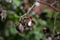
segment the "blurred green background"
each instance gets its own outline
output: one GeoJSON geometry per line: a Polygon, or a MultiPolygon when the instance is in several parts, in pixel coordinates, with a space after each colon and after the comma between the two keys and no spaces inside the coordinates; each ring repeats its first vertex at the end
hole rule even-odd
{"type": "MultiPolygon", "coordinates": [[[[56,16],[56,31],[59,32],[60,32],[60,12],[52,11],[47,8],[43,9],[43,12],[46,12],[48,14],[44,15],[48,18],[47,21],[46,21],[42,19],[37,17],[39,15],[33,15],[32,18],[35,22],[36,23],[32,25],[33,30],[26,33],[21,33],[16,30],[16,24],[20,23],[19,22],[19,16],[23,16],[22,15],[25,14],[24,9],[21,9],[22,0],[10,0],[12,1],[8,0],[6,3],[4,0],[0,0],[0,5],[2,5],[2,8],[5,10],[7,10],[6,14],[6,16],[7,14],[6,19],[2,20],[0,15],[0,40],[40,40],[42,37],[43,40],[47,39],[46,38],[43,33],[42,30],[43,26],[41,25],[44,25],[48,27],[49,27],[53,34],[54,25],[54,21],[56,16]],[[52,20],[52,18],[53,18],[53,19],[52,20]],[[44,38],[43,39],[43,37],[44,37],[44,38]]],[[[30,3],[33,3],[35,1],[31,0],[30,3]]],[[[33,12],[30,13],[33,14],[33,12]]],[[[0,7],[0,9],[1,9],[1,8],[0,7]]],[[[0,12],[0,14],[1,14],[1,13],[0,12]]],[[[25,17],[23,17],[23,18],[24,18],[25,17]]]]}

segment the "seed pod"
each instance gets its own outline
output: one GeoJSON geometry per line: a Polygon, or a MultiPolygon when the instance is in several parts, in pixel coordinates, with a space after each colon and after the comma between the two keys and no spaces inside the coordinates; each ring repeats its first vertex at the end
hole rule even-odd
{"type": "Polygon", "coordinates": [[[22,33],[23,31],[24,33],[24,28],[22,24],[20,22],[16,27],[17,31],[22,33]]]}

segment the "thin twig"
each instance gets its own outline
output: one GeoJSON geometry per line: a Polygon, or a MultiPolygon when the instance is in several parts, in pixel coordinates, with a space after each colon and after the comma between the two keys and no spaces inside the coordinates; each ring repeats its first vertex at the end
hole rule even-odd
{"type": "Polygon", "coordinates": [[[23,15],[19,17],[20,19],[30,13],[30,12],[34,7],[36,5],[33,4],[31,8],[27,11],[28,12],[23,15]]]}
{"type": "Polygon", "coordinates": [[[56,0],[50,5],[52,6],[58,2],[56,0]]]}
{"type": "Polygon", "coordinates": [[[54,21],[54,25],[53,34],[55,33],[56,27],[56,19],[57,17],[55,13],[54,21]]]}
{"type": "Polygon", "coordinates": [[[54,10],[58,12],[60,12],[60,9],[56,8],[57,7],[52,6],[48,3],[41,1],[37,1],[39,2],[40,2],[40,3],[52,8],[54,10]]]}
{"type": "Polygon", "coordinates": [[[54,20],[54,24],[53,35],[55,33],[56,29],[56,25],[57,17],[59,13],[56,14],[55,12],[54,20]]]}
{"type": "MultiPolygon", "coordinates": [[[[41,1],[37,1],[40,3],[52,8],[54,10],[58,12],[60,12],[60,9],[57,8],[53,6],[51,6],[51,4],[41,1]]],[[[21,20],[22,17],[28,15],[26,14],[30,14],[29,13],[33,8],[35,5],[34,3],[31,8],[27,11],[28,12],[23,15],[19,17],[21,20]]]]}

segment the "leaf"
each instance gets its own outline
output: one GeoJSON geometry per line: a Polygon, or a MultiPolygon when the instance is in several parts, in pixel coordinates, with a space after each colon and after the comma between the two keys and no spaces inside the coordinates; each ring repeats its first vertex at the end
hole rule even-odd
{"type": "Polygon", "coordinates": [[[13,0],[13,3],[17,5],[15,6],[19,6],[21,2],[20,0],[13,0]]]}
{"type": "Polygon", "coordinates": [[[47,13],[46,17],[47,17],[51,18],[53,15],[54,13],[55,12],[50,10],[46,9],[43,11],[47,13]]]}
{"type": "Polygon", "coordinates": [[[47,22],[41,19],[38,19],[38,22],[42,25],[47,25],[47,22]]]}
{"type": "Polygon", "coordinates": [[[8,13],[7,16],[8,19],[14,20],[18,20],[18,15],[14,13],[15,14],[8,13]]]}

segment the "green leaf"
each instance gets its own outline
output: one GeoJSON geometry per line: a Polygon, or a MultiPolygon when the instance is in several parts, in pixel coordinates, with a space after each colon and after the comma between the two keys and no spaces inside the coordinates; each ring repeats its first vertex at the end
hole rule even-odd
{"type": "Polygon", "coordinates": [[[43,11],[47,13],[46,17],[47,17],[51,18],[53,15],[54,13],[55,12],[50,10],[46,9],[43,11]]]}
{"type": "Polygon", "coordinates": [[[19,16],[18,15],[14,13],[15,14],[8,13],[7,16],[8,21],[9,20],[13,20],[14,21],[18,20],[19,16]]]}
{"type": "Polygon", "coordinates": [[[21,2],[20,0],[13,0],[13,3],[17,5],[15,6],[19,6],[21,2]]]}

